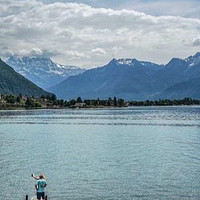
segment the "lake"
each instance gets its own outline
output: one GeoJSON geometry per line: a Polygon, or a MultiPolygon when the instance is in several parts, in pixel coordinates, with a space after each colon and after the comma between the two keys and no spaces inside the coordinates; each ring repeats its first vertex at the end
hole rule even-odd
{"type": "Polygon", "coordinates": [[[44,173],[47,177],[47,193],[50,200],[93,200],[169,200],[200,200],[200,107],[191,107],[184,106],[180,107],[137,107],[118,109],[37,110],[19,111],[0,111],[0,195],[3,200],[24,200],[26,193],[33,197],[35,181],[30,177],[31,173],[39,174],[44,173]]]}

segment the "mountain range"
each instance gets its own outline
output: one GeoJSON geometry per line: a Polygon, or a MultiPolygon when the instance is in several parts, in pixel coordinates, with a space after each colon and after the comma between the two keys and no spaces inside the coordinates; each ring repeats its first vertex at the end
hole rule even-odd
{"type": "Polygon", "coordinates": [[[69,77],[60,83],[54,86],[49,88],[49,91],[56,93],[59,98],[69,99],[72,98],[76,98],[80,96],[85,99],[88,98],[106,98],[115,96],[119,98],[123,98],[127,100],[140,100],[166,98],[172,99],[185,97],[200,98],[200,52],[185,59],[173,58],[167,65],[161,65],[149,62],[139,61],[135,59],[112,59],[107,65],[89,70],[77,75],[69,77]]]}
{"type": "Polygon", "coordinates": [[[51,93],[49,93],[40,88],[24,77],[16,72],[14,69],[9,66],[4,62],[0,59],[0,94],[12,94],[17,95],[21,94],[23,95],[39,97],[43,95],[47,95],[51,93]]]}
{"type": "Polygon", "coordinates": [[[55,63],[48,57],[40,56],[32,56],[20,57],[15,55],[10,57],[9,57],[6,62],[9,66],[13,67],[14,70],[22,75],[40,87],[44,89],[48,88],[66,79],[67,77],[81,73],[85,71],[85,69],[73,66],[66,66],[55,63]]]}

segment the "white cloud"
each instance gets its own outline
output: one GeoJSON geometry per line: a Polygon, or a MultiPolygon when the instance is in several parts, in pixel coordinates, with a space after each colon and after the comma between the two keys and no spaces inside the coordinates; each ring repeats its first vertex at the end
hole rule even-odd
{"type": "Polygon", "coordinates": [[[51,56],[55,61],[65,64],[70,64],[88,67],[96,65],[103,65],[113,57],[135,57],[142,60],[149,60],[160,63],[166,62],[172,57],[184,57],[193,54],[198,49],[193,39],[199,37],[200,31],[200,20],[196,19],[171,16],[154,16],[132,10],[121,9],[117,10],[102,8],[94,8],[85,4],[71,3],[60,3],[60,2],[45,4],[35,0],[30,1],[22,0],[1,0],[0,7],[0,42],[5,51],[0,50],[0,56],[5,57],[10,54],[7,52],[23,55],[29,55],[34,54],[33,49],[37,50],[35,52],[51,56]]]}
{"type": "Polygon", "coordinates": [[[199,46],[200,48],[200,36],[198,37],[192,40],[194,41],[192,42],[193,46],[199,46]]]}
{"type": "Polygon", "coordinates": [[[1,47],[0,50],[1,55],[4,57],[8,57],[14,55],[14,52],[10,50],[6,47],[1,47]]]}
{"type": "Polygon", "coordinates": [[[33,48],[31,52],[32,55],[37,55],[41,56],[43,53],[41,49],[37,48],[33,48]]]}
{"type": "Polygon", "coordinates": [[[92,53],[97,54],[106,54],[106,51],[104,49],[100,48],[94,48],[96,49],[92,49],[92,53]]]}
{"type": "Polygon", "coordinates": [[[88,58],[88,56],[83,53],[76,51],[66,51],[65,54],[70,57],[68,58],[71,60],[79,60],[83,58],[88,58]]]}

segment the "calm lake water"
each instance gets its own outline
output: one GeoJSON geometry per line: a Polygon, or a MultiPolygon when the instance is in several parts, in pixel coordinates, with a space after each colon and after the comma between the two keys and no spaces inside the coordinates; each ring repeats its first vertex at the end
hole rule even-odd
{"type": "Polygon", "coordinates": [[[24,200],[26,193],[33,197],[35,181],[30,176],[31,173],[39,174],[42,173],[46,174],[48,183],[47,192],[50,200],[93,200],[162,200],[200,200],[200,107],[136,107],[138,108],[115,109],[103,110],[105,109],[77,110],[45,110],[23,111],[0,111],[0,198],[6,200],[24,200]]]}

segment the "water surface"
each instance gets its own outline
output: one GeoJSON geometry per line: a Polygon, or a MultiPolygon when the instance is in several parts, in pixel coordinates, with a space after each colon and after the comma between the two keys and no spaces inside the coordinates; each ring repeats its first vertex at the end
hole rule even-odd
{"type": "Polygon", "coordinates": [[[200,107],[136,107],[138,108],[115,109],[55,110],[11,111],[0,111],[0,196],[7,200],[23,199],[26,194],[33,195],[35,181],[29,176],[33,172],[37,174],[46,173],[48,183],[47,192],[49,199],[58,200],[81,200],[98,199],[115,200],[119,199],[132,200],[161,200],[195,200],[200,199],[200,107]]]}

